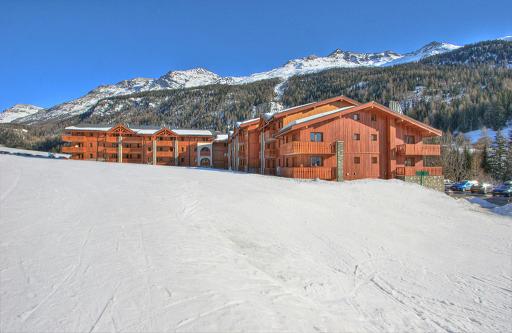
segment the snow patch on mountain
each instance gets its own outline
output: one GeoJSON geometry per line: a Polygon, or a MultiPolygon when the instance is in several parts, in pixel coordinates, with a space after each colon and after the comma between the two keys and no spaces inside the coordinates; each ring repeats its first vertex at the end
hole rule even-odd
{"type": "Polygon", "coordinates": [[[9,123],[19,118],[22,118],[34,114],[44,109],[38,106],[27,104],[17,104],[7,109],[0,113],[0,123],[9,123]]]}
{"type": "Polygon", "coordinates": [[[512,36],[505,36],[503,37],[497,39],[499,40],[508,41],[512,41],[512,36]]]}
{"type": "Polygon", "coordinates": [[[419,61],[424,58],[431,56],[448,52],[455,50],[461,47],[461,46],[451,44],[447,43],[433,42],[428,44],[416,51],[409,53],[407,53],[392,61],[385,63],[384,66],[392,66],[411,62],[415,62],[419,61]]]}

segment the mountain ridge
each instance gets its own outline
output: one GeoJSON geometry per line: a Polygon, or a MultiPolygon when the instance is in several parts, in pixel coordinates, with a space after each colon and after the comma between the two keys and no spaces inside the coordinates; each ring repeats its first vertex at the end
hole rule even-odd
{"type": "Polygon", "coordinates": [[[28,114],[12,112],[10,108],[0,114],[0,123],[14,122],[19,123],[32,123],[75,116],[84,113],[103,98],[125,95],[141,92],[158,90],[191,88],[215,84],[225,84],[230,85],[251,83],[257,81],[277,78],[284,81],[294,76],[313,73],[333,68],[379,67],[409,62],[416,61],[428,56],[449,51],[461,47],[452,44],[437,42],[432,42],[415,51],[402,54],[388,50],[381,52],[371,52],[367,53],[341,50],[337,49],[325,56],[312,55],[290,60],[281,66],[264,72],[254,73],[247,76],[221,76],[207,69],[200,67],[184,70],[170,71],[158,78],[146,78],[138,77],[121,81],[115,84],[101,85],[93,89],[83,96],[57,105],[28,114]]]}

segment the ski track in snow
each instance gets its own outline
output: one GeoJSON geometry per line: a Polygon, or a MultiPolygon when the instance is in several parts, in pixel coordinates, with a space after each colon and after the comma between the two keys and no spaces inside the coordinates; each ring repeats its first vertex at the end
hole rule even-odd
{"type": "Polygon", "coordinates": [[[45,160],[2,155],[0,159],[0,319],[0,331],[77,332],[202,331],[356,331],[503,332],[512,330],[512,245],[511,218],[468,209],[466,205],[440,193],[397,181],[358,181],[343,183],[309,182],[212,170],[72,161],[45,160]]]}

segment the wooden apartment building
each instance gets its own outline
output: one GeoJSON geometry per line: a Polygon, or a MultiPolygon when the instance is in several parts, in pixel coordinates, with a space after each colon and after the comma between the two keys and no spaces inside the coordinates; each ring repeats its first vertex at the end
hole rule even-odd
{"type": "Polygon", "coordinates": [[[218,135],[208,130],[171,129],[156,127],[140,127],[134,128],[122,125],[108,126],[86,125],[82,126],[71,126],[66,128],[62,138],[65,143],[61,152],[71,154],[71,159],[84,160],[91,160],[124,163],[137,163],[159,165],[190,166],[197,166],[221,168],[227,168],[227,135],[218,135]]]}
{"type": "Polygon", "coordinates": [[[207,130],[172,129],[156,127],[100,126],[68,126],[62,138],[66,143],[61,152],[72,154],[73,159],[180,166],[198,166],[220,168],[228,168],[232,170],[294,178],[334,180],[340,181],[367,178],[398,179],[420,183],[430,187],[443,189],[443,169],[439,166],[440,144],[434,139],[442,135],[441,131],[375,102],[361,103],[344,96],[340,96],[291,108],[238,123],[229,135],[219,135],[207,130]]]}
{"type": "Polygon", "coordinates": [[[438,164],[440,153],[440,144],[433,139],[442,135],[441,131],[377,103],[371,102],[362,104],[344,96],[340,96],[321,101],[291,108],[246,121],[238,123],[229,140],[228,167],[233,170],[296,178],[334,180],[349,180],[366,178],[399,179],[421,183],[430,187],[442,189],[443,185],[442,169],[438,164]]]}

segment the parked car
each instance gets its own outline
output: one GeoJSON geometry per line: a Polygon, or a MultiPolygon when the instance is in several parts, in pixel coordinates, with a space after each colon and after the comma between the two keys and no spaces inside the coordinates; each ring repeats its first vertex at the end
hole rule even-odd
{"type": "Polygon", "coordinates": [[[478,184],[479,183],[475,181],[466,180],[459,182],[453,184],[450,188],[453,191],[457,191],[461,192],[470,191],[473,186],[478,184]]]}
{"type": "Polygon", "coordinates": [[[453,184],[453,182],[452,181],[448,179],[444,179],[444,185],[445,191],[451,190],[450,189],[453,184]]]}
{"type": "Polygon", "coordinates": [[[498,186],[492,191],[492,195],[495,196],[502,196],[511,197],[512,195],[512,181],[508,181],[504,183],[503,183],[498,186]]]}
{"type": "Polygon", "coordinates": [[[486,183],[480,183],[482,184],[477,184],[472,186],[470,191],[472,192],[470,193],[482,194],[486,194],[492,191],[493,187],[492,184],[486,183]]]}

